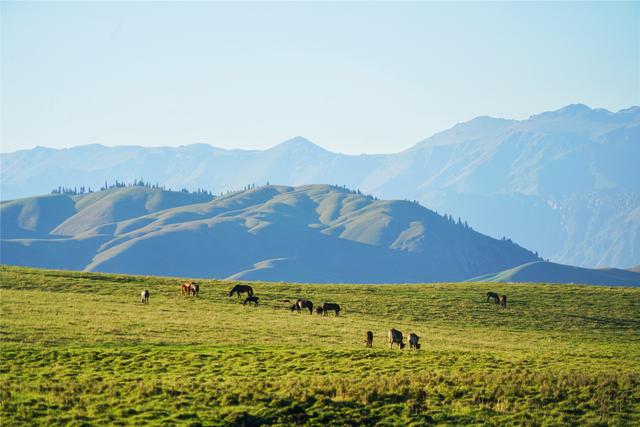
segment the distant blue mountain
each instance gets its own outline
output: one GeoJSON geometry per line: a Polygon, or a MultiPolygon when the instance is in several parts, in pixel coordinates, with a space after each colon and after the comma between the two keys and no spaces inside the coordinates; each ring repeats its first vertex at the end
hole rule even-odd
{"type": "Polygon", "coordinates": [[[0,243],[0,263],[39,267],[136,274],[305,282],[393,283],[460,280],[538,260],[536,255],[508,240],[497,240],[481,234],[460,223],[439,215],[413,202],[378,200],[327,184],[296,187],[265,186],[212,199],[207,196],[140,187],[117,188],[78,196],[56,195],[20,199],[0,204],[0,222],[3,228],[0,243]]]}
{"type": "Polygon", "coordinates": [[[243,188],[249,183],[299,185],[321,183],[346,185],[383,198],[418,200],[425,206],[466,219],[475,229],[495,237],[508,236],[554,261],[589,267],[607,266],[626,267],[640,263],[640,169],[637,165],[640,154],[640,106],[614,112],[578,104],[536,115],[521,121],[480,117],[437,134],[400,153],[385,155],[343,155],[329,152],[299,136],[265,151],[225,150],[202,144],[175,147],[146,148],[131,146],[110,147],[91,145],[59,150],[41,147],[0,155],[2,200],[47,193],[55,186],[91,186],[95,188],[115,179],[129,181],[139,177],[173,188],[204,188],[217,192],[243,188]]]}

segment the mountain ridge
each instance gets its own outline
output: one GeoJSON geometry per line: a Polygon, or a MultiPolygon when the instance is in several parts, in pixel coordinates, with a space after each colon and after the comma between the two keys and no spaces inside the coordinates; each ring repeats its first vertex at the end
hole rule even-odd
{"type": "MultiPolygon", "coordinates": [[[[640,119],[640,106],[631,106],[614,111],[603,108],[592,108],[585,104],[579,103],[567,105],[558,109],[530,115],[527,119],[513,119],[483,115],[477,116],[466,121],[458,122],[448,129],[437,132],[407,148],[391,154],[397,154],[402,152],[411,150],[424,141],[449,130],[451,130],[461,125],[465,125],[480,121],[509,122],[513,124],[525,122],[534,118],[546,116],[579,112],[595,112],[604,113],[608,115],[625,114],[632,114],[637,115],[640,119]]],[[[357,156],[362,154],[345,154],[338,152],[333,152],[311,141],[302,135],[297,135],[278,143],[272,146],[261,150],[237,148],[229,149],[220,147],[206,143],[194,143],[188,144],[151,146],[131,145],[108,145],[100,143],[91,143],[59,148],[37,145],[29,149],[22,149],[10,152],[0,152],[0,154],[12,154],[40,149],[59,151],[86,147],[115,148],[123,147],[136,148],[176,148],[198,146],[204,146],[226,151],[243,151],[247,152],[264,151],[272,149],[286,144],[299,142],[304,144],[308,143],[325,151],[335,154],[342,154],[348,156],[357,156]]],[[[381,153],[361,153],[369,156],[386,155],[381,153]]]]}
{"type": "Polygon", "coordinates": [[[267,150],[228,150],[201,144],[176,147],[99,147],[21,152],[0,155],[3,199],[49,192],[52,185],[100,187],[107,180],[130,181],[141,178],[172,188],[205,188],[216,193],[272,182],[295,186],[320,183],[345,185],[382,198],[416,200],[433,209],[464,218],[477,229],[493,237],[509,236],[556,262],[591,267],[636,265],[640,257],[640,217],[634,213],[640,196],[640,173],[634,159],[640,158],[640,108],[632,107],[615,112],[576,105],[519,120],[480,117],[438,133],[398,153],[351,155],[330,152],[302,137],[293,138],[267,150]]]}

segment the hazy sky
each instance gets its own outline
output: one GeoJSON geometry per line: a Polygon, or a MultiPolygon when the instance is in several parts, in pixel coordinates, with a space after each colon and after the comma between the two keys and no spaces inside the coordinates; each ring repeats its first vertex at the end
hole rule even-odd
{"type": "Polygon", "coordinates": [[[63,147],[92,143],[111,145],[178,145],[203,142],[226,148],[266,148],[299,134],[328,149],[348,153],[396,152],[456,123],[481,115],[517,118],[579,102],[616,111],[640,103],[640,3],[356,3],[70,2],[2,2],[1,152],[37,146],[63,147]]]}

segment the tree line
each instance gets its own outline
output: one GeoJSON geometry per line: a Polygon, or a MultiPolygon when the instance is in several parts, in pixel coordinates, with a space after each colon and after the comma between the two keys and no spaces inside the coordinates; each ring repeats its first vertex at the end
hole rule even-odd
{"type": "MultiPolygon", "coordinates": [[[[99,191],[103,191],[116,188],[135,187],[142,187],[154,189],[161,189],[165,191],[174,191],[174,190],[158,183],[151,183],[140,178],[128,183],[123,181],[115,180],[112,184],[105,180],[104,185],[99,188],[99,191]]],[[[78,195],[93,193],[95,191],[89,186],[75,186],[73,187],[59,186],[51,191],[51,194],[78,195]]],[[[211,191],[205,189],[199,188],[195,190],[189,190],[186,188],[182,188],[180,192],[191,194],[204,195],[215,197],[211,191]]]]}

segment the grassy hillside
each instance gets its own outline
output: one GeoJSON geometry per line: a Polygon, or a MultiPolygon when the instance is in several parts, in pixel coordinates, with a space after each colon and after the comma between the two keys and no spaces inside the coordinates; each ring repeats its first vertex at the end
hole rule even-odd
{"type": "Polygon", "coordinates": [[[134,425],[138,424],[223,425],[293,424],[332,425],[375,423],[386,425],[422,425],[426,423],[537,425],[541,424],[634,425],[640,424],[640,290],[631,288],[469,283],[416,285],[295,285],[284,283],[252,283],[261,304],[258,308],[242,306],[237,298],[226,296],[232,282],[201,281],[201,298],[179,297],[177,279],[39,270],[4,266],[0,268],[1,349],[0,394],[3,425],[70,423],[74,425],[134,425]],[[291,313],[285,300],[299,297],[341,303],[344,312],[338,318],[291,313]],[[423,348],[419,351],[387,349],[384,336],[390,326],[422,336],[423,348]],[[483,299],[488,289],[509,295],[509,307],[501,308],[483,299]],[[374,349],[364,349],[363,336],[366,330],[374,331],[374,349]],[[151,293],[150,305],[138,304],[139,292],[147,287],[151,293]]]}
{"type": "Polygon", "coordinates": [[[0,229],[3,239],[30,238],[40,238],[77,235],[95,228],[131,218],[176,207],[208,202],[212,200],[210,195],[180,192],[136,186],[104,190],[80,195],[54,194],[0,202],[0,229]]]}
{"type": "MultiPolygon", "coordinates": [[[[368,283],[455,281],[510,268],[539,259],[537,255],[508,240],[497,240],[477,232],[462,223],[440,215],[418,204],[405,201],[382,201],[337,186],[313,185],[294,187],[267,185],[209,200],[211,196],[172,192],[142,187],[126,187],[78,196],[74,210],[47,235],[21,236],[26,215],[31,212],[40,214],[36,218],[47,217],[46,209],[31,210],[23,208],[20,217],[12,210],[0,206],[0,221],[3,225],[0,241],[0,262],[12,265],[129,274],[172,276],[190,276],[255,280],[333,283],[337,282],[368,283]]],[[[13,202],[19,206],[29,206],[40,198],[13,202]]],[[[48,212],[53,216],[60,217],[56,212],[48,212]]]]}
{"type": "Polygon", "coordinates": [[[468,281],[499,282],[524,282],[547,283],[576,283],[596,285],[621,286],[640,286],[640,273],[632,269],[626,270],[609,268],[605,269],[590,269],[553,263],[549,262],[540,261],[524,264],[498,273],[483,275],[471,279],[468,281]]]}

